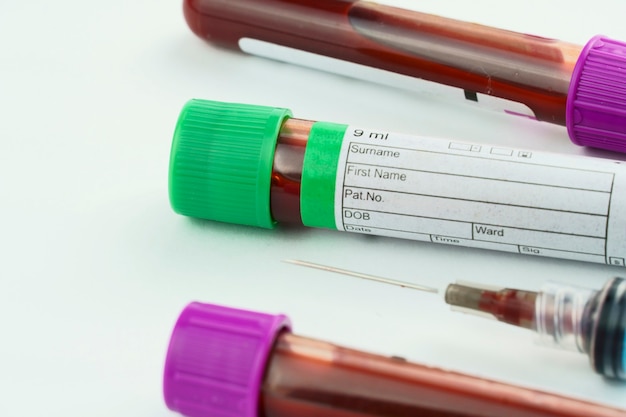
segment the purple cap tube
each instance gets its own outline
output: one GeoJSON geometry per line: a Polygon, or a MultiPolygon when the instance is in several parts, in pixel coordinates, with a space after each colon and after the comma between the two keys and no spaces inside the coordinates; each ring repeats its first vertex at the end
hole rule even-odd
{"type": "Polygon", "coordinates": [[[526,417],[624,417],[624,411],[592,403],[408,362],[400,358],[375,355],[296,335],[290,332],[290,321],[283,315],[271,315],[206,304],[191,303],[182,313],[173,331],[165,365],[164,380],[164,396],[167,407],[188,417],[405,417],[423,415],[434,415],[442,417],[499,417],[503,416],[526,417]]]}
{"type": "Polygon", "coordinates": [[[207,41],[255,55],[329,71],[435,95],[453,94],[477,104],[509,113],[533,117],[539,120],[567,126],[572,142],[582,145],[626,152],[626,43],[600,36],[593,39],[585,46],[506,30],[363,0],[320,1],[308,0],[240,0],[236,2],[220,0],[183,0],[185,19],[193,32],[207,41]],[[432,83],[415,82],[418,78],[432,83]],[[440,85],[452,86],[458,89],[445,88],[440,85]],[[364,72],[362,66],[371,67],[364,72]]]}

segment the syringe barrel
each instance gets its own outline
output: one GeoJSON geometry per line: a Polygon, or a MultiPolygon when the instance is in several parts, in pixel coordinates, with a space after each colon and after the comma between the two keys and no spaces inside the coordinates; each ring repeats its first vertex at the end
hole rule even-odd
{"type": "Polygon", "coordinates": [[[166,360],[164,376],[164,395],[168,407],[189,417],[386,417],[412,417],[420,415],[443,417],[589,417],[621,417],[625,411],[600,405],[409,362],[400,358],[375,355],[292,334],[287,318],[206,304],[192,303],[182,313],[173,332],[166,360]]]}
{"type": "Polygon", "coordinates": [[[512,252],[530,255],[547,256],[624,266],[626,255],[626,213],[619,207],[626,207],[626,164],[594,158],[553,155],[487,145],[404,135],[334,123],[293,119],[287,109],[199,100],[192,100],[182,110],[174,137],[170,163],[170,200],[175,211],[185,215],[219,221],[272,228],[278,223],[298,223],[307,226],[512,252]]]}
{"type": "Polygon", "coordinates": [[[184,0],[184,12],[188,25],[200,37],[220,45],[271,58],[384,83],[406,89],[426,90],[431,94],[442,94],[442,85],[459,87],[457,96],[514,114],[532,115],[540,120],[567,126],[572,140],[576,144],[626,152],[626,76],[623,71],[626,52],[626,44],[603,37],[595,37],[584,47],[568,43],[383,5],[368,1],[350,0],[241,0],[235,1],[213,0],[184,0]],[[493,96],[509,101],[495,104],[493,96]],[[415,78],[431,82],[414,83],[415,78]],[[346,62],[361,64],[357,69],[346,62]]]}
{"type": "Polygon", "coordinates": [[[599,291],[569,285],[549,283],[544,286],[536,300],[536,313],[535,318],[536,328],[541,340],[547,344],[566,349],[587,353],[595,371],[611,379],[626,380],[626,280],[622,278],[613,278],[599,291]]]}
{"type": "Polygon", "coordinates": [[[591,326],[591,318],[588,310],[589,302],[597,292],[591,289],[568,285],[548,282],[542,288],[536,299],[535,320],[535,329],[539,337],[539,341],[544,344],[569,350],[587,353],[589,349],[589,336],[588,331],[591,326]]]}

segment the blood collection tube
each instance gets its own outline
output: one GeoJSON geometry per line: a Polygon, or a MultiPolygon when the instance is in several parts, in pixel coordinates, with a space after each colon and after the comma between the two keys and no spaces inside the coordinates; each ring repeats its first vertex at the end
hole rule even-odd
{"type": "Polygon", "coordinates": [[[599,291],[568,285],[548,283],[539,292],[525,291],[514,289],[494,289],[472,284],[452,284],[447,287],[445,294],[446,302],[467,312],[475,312],[489,316],[503,322],[536,331],[544,343],[568,350],[589,354],[591,364],[595,371],[609,378],[626,380],[626,281],[622,278],[614,278],[599,291]]]}
{"type": "Polygon", "coordinates": [[[278,223],[293,223],[338,230],[463,246],[624,266],[626,257],[626,167],[622,162],[578,156],[565,156],[478,144],[397,134],[334,123],[310,121],[292,118],[287,109],[199,100],[192,100],[182,109],[174,135],[170,161],[169,185],[171,206],[179,214],[218,221],[272,228],[278,223]]]}
{"type": "MultiPolygon", "coordinates": [[[[626,44],[603,36],[595,37],[584,46],[517,33],[361,0],[184,0],[184,13],[189,26],[199,37],[220,45],[267,57],[349,75],[387,82],[391,73],[425,80],[462,89],[467,99],[480,102],[496,97],[510,101],[502,109],[512,113],[524,113],[517,106],[530,109],[529,114],[540,120],[567,126],[570,137],[575,144],[626,152],[626,44]],[[364,66],[387,71],[384,75],[371,71],[363,71],[364,66]],[[348,66],[346,62],[360,64],[359,68],[348,66]]],[[[420,83],[420,88],[429,88],[426,83],[420,83]]]]}
{"type": "Polygon", "coordinates": [[[408,417],[422,416],[443,417],[616,417],[625,415],[623,410],[548,393],[409,362],[399,357],[386,357],[367,353],[296,335],[291,332],[289,320],[284,315],[271,315],[207,304],[191,303],[181,314],[172,333],[165,365],[163,386],[165,401],[169,408],[188,417],[408,417]]]}

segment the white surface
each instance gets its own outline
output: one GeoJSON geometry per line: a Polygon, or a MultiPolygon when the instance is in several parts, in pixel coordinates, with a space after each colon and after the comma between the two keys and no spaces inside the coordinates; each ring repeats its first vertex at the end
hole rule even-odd
{"type": "MultiPolygon", "coordinates": [[[[75,0],[39,1],[4,0],[0,5],[0,230],[1,268],[0,307],[0,416],[172,416],[161,400],[161,371],[170,330],[180,310],[189,301],[198,300],[263,311],[288,313],[294,322],[296,332],[364,350],[397,355],[416,361],[626,408],[626,385],[608,383],[591,371],[586,357],[533,346],[531,335],[520,329],[451,312],[438,297],[283,264],[282,258],[299,258],[439,287],[458,279],[535,289],[545,280],[560,280],[596,287],[624,270],[612,267],[311,229],[279,229],[272,231],[193,220],[172,213],[167,198],[167,175],[170,140],[180,106],[191,97],[291,107],[296,116],[488,143],[567,153],[585,153],[568,142],[564,128],[473,108],[462,101],[450,102],[214,48],[193,36],[184,22],[179,1],[152,0],[89,2],[75,0]]],[[[580,43],[599,32],[626,40],[625,2],[596,0],[592,8],[576,7],[568,0],[513,2],[421,0],[419,7],[425,11],[580,43]]]]}

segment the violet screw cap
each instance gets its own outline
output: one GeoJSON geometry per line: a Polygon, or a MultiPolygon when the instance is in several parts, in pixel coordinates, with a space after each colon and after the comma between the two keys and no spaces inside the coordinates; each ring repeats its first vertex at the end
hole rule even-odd
{"type": "Polygon", "coordinates": [[[568,132],[572,141],[576,144],[620,152],[626,152],[626,43],[610,39],[603,36],[596,36],[585,46],[579,58],[574,70],[568,93],[566,112],[566,120],[568,132]]]}
{"type": "Polygon", "coordinates": [[[289,319],[283,315],[271,315],[200,303],[191,303],[182,312],[176,324],[171,337],[165,365],[163,385],[164,396],[167,407],[188,417],[258,417],[260,391],[267,363],[271,353],[276,336],[281,330],[290,328],[289,319]]]}

